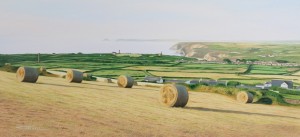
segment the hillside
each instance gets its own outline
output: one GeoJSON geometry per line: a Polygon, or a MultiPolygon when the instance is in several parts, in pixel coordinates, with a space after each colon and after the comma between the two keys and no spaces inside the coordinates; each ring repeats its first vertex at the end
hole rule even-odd
{"type": "Polygon", "coordinates": [[[0,134],[2,137],[23,136],[41,136],[45,137],[62,136],[66,137],[71,136],[84,136],[88,137],[95,136],[219,136],[223,137],[242,136],[264,136],[268,137],[279,136],[298,136],[300,133],[300,109],[291,107],[274,106],[257,104],[240,104],[233,99],[216,94],[207,93],[189,92],[190,96],[190,100],[185,108],[169,108],[160,105],[158,101],[158,88],[145,87],[139,86],[128,89],[117,88],[117,85],[98,82],[89,82],[85,81],[81,84],[67,83],[63,78],[54,78],[41,76],[36,84],[26,83],[20,83],[15,80],[15,74],[0,71],[0,134]]]}
{"type": "Polygon", "coordinates": [[[221,61],[225,58],[228,58],[232,60],[241,59],[256,59],[262,61],[275,61],[280,60],[287,61],[291,63],[300,63],[299,59],[300,55],[300,42],[268,42],[262,43],[264,42],[258,43],[242,43],[220,42],[182,42],[173,46],[171,49],[175,50],[179,53],[187,57],[191,57],[208,60],[209,61],[221,61]]]}
{"type": "Polygon", "coordinates": [[[37,63],[37,54],[24,54],[0,55],[0,70],[11,72],[15,72],[19,66],[29,66],[39,68],[41,65],[49,70],[58,71],[64,71],[69,68],[78,69],[99,77],[114,78],[118,77],[120,75],[129,75],[133,77],[138,81],[142,81],[147,75],[159,76],[165,79],[183,79],[187,80],[194,79],[215,79],[241,82],[244,84],[252,84],[250,85],[260,84],[273,79],[280,79],[293,80],[298,86],[300,83],[300,68],[296,66],[271,66],[253,65],[249,70],[249,65],[243,64],[238,65],[232,64],[221,64],[199,63],[194,63],[198,61],[194,58],[191,58],[179,56],[173,56],[153,54],[115,54],[117,55],[98,53],[90,54],[71,53],[67,54],[40,54],[40,63],[37,63]],[[9,64],[11,65],[4,65],[9,64]]]}

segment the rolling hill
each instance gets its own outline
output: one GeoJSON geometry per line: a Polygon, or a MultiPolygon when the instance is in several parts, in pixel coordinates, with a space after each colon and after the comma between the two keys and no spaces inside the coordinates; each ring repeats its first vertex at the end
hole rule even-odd
{"type": "Polygon", "coordinates": [[[99,136],[212,136],[230,137],[235,136],[264,136],[268,137],[279,136],[298,136],[300,133],[300,108],[255,104],[241,104],[231,98],[216,94],[209,93],[189,92],[190,100],[185,108],[171,108],[160,105],[158,101],[159,88],[136,86],[131,89],[123,89],[114,84],[84,81],[82,84],[68,83],[63,78],[57,78],[41,76],[36,84],[28,83],[20,83],[16,81],[15,74],[6,72],[0,71],[0,135],[3,137],[20,136],[24,136],[28,137],[35,136],[51,137],[56,136],[80,136],[84,137],[99,136]]]}
{"type": "Polygon", "coordinates": [[[263,61],[274,61],[272,62],[281,61],[286,61],[292,63],[300,63],[300,42],[256,42],[248,43],[218,42],[181,42],[170,48],[175,50],[179,53],[187,57],[192,57],[205,60],[212,61],[221,61],[225,58],[228,58],[232,60],[240,59],[244,59],[253,60],[253,59],[263,61]]]}

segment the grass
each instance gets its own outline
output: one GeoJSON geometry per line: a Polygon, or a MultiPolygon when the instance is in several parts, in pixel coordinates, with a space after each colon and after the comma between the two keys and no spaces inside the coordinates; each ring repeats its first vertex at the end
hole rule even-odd
{"type": "Polygon", "coordinates": [[[296,83],[300,83],[300,77],[298,76],[293,76],[277,75],[244,75],[242,76],[247,77],[251,79],[281,79],[288,80],[292,80],[296,83]]]}
{"type": "Polygon", "coordinates": [[[300,100],[300,95],[294,95],[286,94],[282,94],[283,96],[284,97],[289,99],[300,100]]]}
{"type": "Polygon", "coordinates": [[[300,71],[298,71],[293,74],[293,75],[298,76],[300,76],[300,71]]]}
{"type": "MultiPolygon", "coordinates": [[[[292,69],[288,67],[284,67],[270,66],[265,66],[253,65],[252,69],[250,73],[253,74],[257,74],[272,75],[280,75],[287,74],[291,72],[294,72],[295,70],[296,69],[292,69]]],[[[299,69],[298,67],[296,70],[299,69]]]]}
{"type": "Polygon", "coordinates": [[[168,72],[152,71],[148,71],[152,74],[156,76],[170,77],[174,77],[191,78],[204,78],[217,79],[215,80],[222,78],[224,79],[229,78],[238,78],[236,79],[240,78],[247,79],[247,77],[239,76],[235,74],[228,74],[212,73],[194,73],[178,72],[168,72]]]}
{"type": "Polygon", "coordinates": [[[0,55],[0,66],[2,66],[6,63],[11,63],[15,69],[20,66],[28,66],[37,67],[43,66],[49,69],[59,69],[63,68],[65,69],[69,68],[82,70],[86,70],[87,72],[97,76],[114,78],[122,74],[132,75],[136,80],[142,80],[145,75],[152,75],[165,77],[170,79],[174,78],[191,79],[191,78],[196,79],[205,78],[225,80],[229,80],[240,81],[245,84],[261,84],[271,79],[286,79],[290,80],[294,79],[295,83],[300,83],[300,78],[295,75],[288,75],[296,72],[300,68],[290,67],[285,67],[263,66],[253,65],[247,74],[248,75],[243,75],[249,66],[245,65],[217,64],[201,64],[189,63],[189,61],[195,61],[196,59],[177,56],[159,56],[156,54],[133,54],[123,54],[119,55],[105,54],[41,54],[41,63],[36,62],[37,58],[37,54],[0,55]],[[178,62],[179,61],[184,61],[184,63],[178,62]],[[286,76],[282,74],[287,74],[286,76]]]}
{"type": "Polygon", "coordinates": [[[112,77],[116,77],[120,75],[128,75],[134,77],[144,77],[146,75],[144,71],[140,71],[126,70],[101,70],[99,71],[95,71],[94,70],[93,75],[103,77],[108,77],[106,76],[112,77]]]}
{"type": "Polygon", "coordinates": [[[249,136],[296,136],[300,134],[300,124],[299,109],[294,107],[272,106],[257,104],[241,104],[237,102],[232,98],[222,96],[217,94],[213,94],[202,92],[189,92],[190,98],[186,108],[171,108],[163,106],[158,102],[159,88],[154,88],[137,86],[130,89],[120,88],[115,84],[85,81],[81,84],[72,83],[68,83],[62,78],[40,77],[37,84],[27,83],[20,83],[15,81],[15,74],[0,71],[0,96],[0,115],[1,119],[0,134],[3,136],[42,136],[46,137],[61,136],[165,136],[222,136],[226,137],[251,135],[249,136]]]}
{"type": "Polygon", "coordinates": [[[218,53],[222,53],[228,55],[228,58],[235,59],[256,59],[262,61],[271,61],[275,62],[277,60],[283,60],[287,61],[291,63],[295,62],[296,63],[300,63],[299,59],[300,51],[300,46],[299,42],[257,42],[245,43],[239,42],[241,43],[223,42],[182,42],[177,45],[181,45],[176,49],[180,50],[181,49],[185,49],[185,52],[189,53],[196,52],[193,57],[199,58],[203,58],[203,56],[210,52],[218,53]],[[198,45],[202,45],[202,48],[195,48],[191,50],[186,50],[186,48],[182,48],[184,45],[188,47],[196,46],[198,45]],[[267,57],[269,55],[273,55],[275,57],[267,57]],[[266,56],[266,57],[262,57],[262,56],[266,56]]]}
{"type": "Polygon", "coordinates": [[[221,79],[224,80],[231,81],[235,81],[245,84],[252,85],[256,85],[264,83],[267,81],[270,81],[272,79],[221,79]]]}
{"type": "Polygon", "coordinates": [[[204,92],[221,94],[232,98],[236,98],[237,93],[242,91],[246,91],[252,93],[254,96],[253,102],[259,104],[272,104],[288,106],[300,106],[298,105],[294,105],[287,103],[284,99],[284,98],[295,99],[300,99],[300,96],[285,94],[281,94],[270,91],[251,90],[247,89],[240,89],[233,87],[214,86],[196,85],[184,85],[187,87],[191,90],[198,92],[204,92]]]}
{"type": "Polygon", "coordinates": [[[229,65],[221,64],[180,64],[179,65],[173,66],[137,66],[125,68],[125,69],[134,70],[146,70],[151,71],[170,72],[177,72],[196,73],[223,73],[235,74],[244,72],[246,69],[247,68],[246,65],[233,65],[227,64],[229,65]]]}

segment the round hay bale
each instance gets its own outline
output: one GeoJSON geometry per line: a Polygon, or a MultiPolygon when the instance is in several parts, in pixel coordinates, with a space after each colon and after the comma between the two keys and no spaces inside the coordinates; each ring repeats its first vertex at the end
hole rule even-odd
{"type": "Polygon", "coordinates": [[[134,79],[133,78],[129,76],[122,75],[118,77],[117,83],[119,87],[128,88],[132,88],[134,83],[134,79]]]}
{"type": "Polygon", "coordinates": [[[160,90],[160,101],[161,103],[170,107],[185,107],[189,99],[188,91],[187,91],[186,87],[179,85],[169,84],[165,84],[160,90]]]}
{"type": "Polygon", "coordinates": [[[39,74],[37,69],[36,68],[24,67],[19,67],[16,73],[17,80],[21,82],[25,82],[34,83],[38,80],[39,74]]]}
{"type": "Polygon", "coordinates": [[[71,83],[71,82],[80,83],[82,82],[83,78],[83,73],[79,71],[73,70],[71,70],[71,69],[67,71],[66,77],[67,81],[71,83]]]}
{"type": "Polygon", "coordinates": [[[237,101],[243,103],[252,103],[253,101],[253,94],[250,93],[245,91],[241,91],[243,92],[239,92],[237,95],[237,101]]]}

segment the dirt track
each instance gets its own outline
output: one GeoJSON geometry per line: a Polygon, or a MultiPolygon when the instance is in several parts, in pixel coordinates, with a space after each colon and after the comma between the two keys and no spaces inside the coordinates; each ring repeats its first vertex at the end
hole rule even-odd
{"type": "Polygon", "coordinates": [[[162,106],[158,103],[158,88],[154,88],[137,86],[132,89],[125,89],[119,88],[114,84],[109,84],[98,82],[87,82],[85,81],[81,84],[67,83],[63,78],[40,77],[37,84],[25,83],[20,83],[16,81],[15,74],[12,73],[0,72],[0,133],[1,137],[22,137],[41,136],[45,137],[62,136],[166,136],[226,136],[230,137],[235,136],[269,136],[275,137],[287,136],[292,137],[300,136],[300,109],[298,108],[252,104],[241,104],[230,98],[215,94],[190,92],[190,99],[186,108],[170,108],[162,106]]]}

